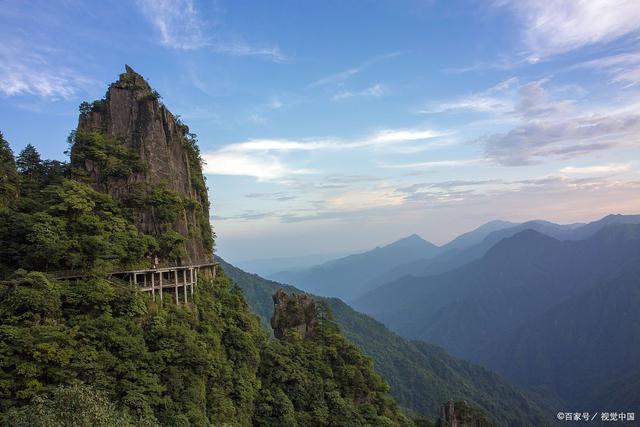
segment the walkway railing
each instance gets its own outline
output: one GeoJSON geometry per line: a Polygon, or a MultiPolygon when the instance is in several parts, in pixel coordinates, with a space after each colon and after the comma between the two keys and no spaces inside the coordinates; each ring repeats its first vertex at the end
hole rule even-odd
{"type": "MultiPolygon", "coordinates": [[[[140,291],[153,293],[152,294],[155,301],[157,292],[162,303],[163,295],[167,290],[173,291],[176,303],[177,305],[180,300],[180,290],[182,290],[184,303],[188,303],[188,294],[190,293],[193,301],[194,287],[197,287],[198,279],[198,272],[202,269],[209,269],[214,279],[216,275],[218,263],[209,261],[202,263],[186,265],[168,265],[164,263],[153,267],[130,270],[111,271],[105,274],[107,278],[118,278],[125,281],[128,280],[131,285],[136,286],[140,291]]],[[[62,280],[69,280],[85,278],[95,274],[94,272],[79,270],[65,270],[46,273],[56,278],[62,280]]]]}

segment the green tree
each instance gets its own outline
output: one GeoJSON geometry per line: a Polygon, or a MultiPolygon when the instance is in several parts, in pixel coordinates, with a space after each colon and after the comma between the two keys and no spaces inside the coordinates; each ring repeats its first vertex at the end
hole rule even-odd
{"type": "Polygon", "coordinates": [[[17,197],[19,185],[19,176],[16,168],[16,164],[13,152],[10,147],[8,142],[4,138],[2,132],[0,132],[0,207],[5,206],[17,197]]]}
{"type": "MultiPolygon", "coordinates": [[[[58,386],[50,392],[34,397],[31,403],[17,410],[11,411],[6,418],[5,423],[16,427],[84,427],[88,426],[99,427],[128,427],[133,425],[126,415],[118,410],[113,402],[108,399],[105,394],[90,386],[78,383],[67,386],[58,386]]],[[[151,423],[144,423],[148,425],[154,425],[151,423]]]]}
{"type": "Polygon", "coordinates": [[[43,170],[43,163],[39,153],[33,145],[28,144],[20,153],[16,161],[18,170],[27,180],[32,180],[40,178],[43,170]]]}

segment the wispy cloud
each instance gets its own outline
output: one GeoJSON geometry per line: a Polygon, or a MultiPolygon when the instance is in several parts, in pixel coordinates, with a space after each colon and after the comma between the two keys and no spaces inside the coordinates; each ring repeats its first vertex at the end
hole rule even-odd
{"type": "Polygon", "coordinates": [[[603,70],[611,76],[611,83],[622,83],[628,87],[640,84],[640,51],[637,51],[607,56],[577,64],[574,68],[590,68],[603,70]]]}
{"type": "Polygon", "coordinates": [[[461,97],[448,101],[431,103],[417,112],[422,113],[429,114],[460,110],[465,110],[479,112],[504,113],[508,112],[513,109],[513,103],[510,98],[513,93],[513,89],[519,85],[517,78],[513,77],[503,81],[488,89],[480,92],[461,97]]]}
{"type": "Polygon", "coordinates": [[[245,198],[256,199],[271,201],[283,202],[297,199],[298,197],[290,194],[286,192],[272,192],[270,193],[251,193],[243,195],[245,198]]]}
{"type": "Polygon", "coordinates": [[[23,95],[27,94],[49,99],[72,99],[82,90],[86,89],[94,82],[71,69],[52,65],[49,60],[51,53],[48,49],[36,46],[25,46],[17,40],[8,40],[0,46],[0,93],[9,96],[23,95]]]}
{"type": "Polygon", "coordinates": [[[486,159],[478,158],[480,159],[461,159],[441,160],[422,162],[403,163],[395,164],[382,164],[381,167],[392,169],[426,169],[441,168],[456,167],[481,164],[482,163],[486,163],[486,159]]]}
{"type": "Polygon", "coordinates": [[[357,66],[342,71],[319,79],[314,82],[310,85],[311,87],[342,83],[354,76],[364,71],[377,63],[400,56],[406,53],[405,51],[398,51],[376,57],[366,61],[357,66]]]}
{"type": "MultiPolygon", "coordinates": [[[[521,84],[518,79],[512,78],[481,92],[449,101],[433,104],[422,112],[435,113],[460,110],[488,113],[496,124],[512,126],[501,133],[492,133],[478,138],[484,145],[486,158],[499,164],[512,166],[533,164],[557,158],[570,158],[617,147],[627,147],[637,142],[640,128],[640,114],[637,102],[631,96],[631,102],[606,105],[600,105],[584,102],[581,87],[553,87],[547,78],[521,84]]],[[[634,57],[625,56],[582,65],[592,67],[632,62],[634,57]]]]}
{"type": "Polygon", "coordinates": [[[284,105],[284,103],[277,97],[273,97],[269,102],[267,105],[268,108],[272,110],[277,110],[283,107],[284,105]]]}
{"type": "Polygon", "coordinates": [[[166,47],[179,50],[188,50],[207,49],[214,52],[234,56],[258,56],[267,58],[275,62],[283,62],[287,59],[278,46],[264,46],[251,44],[235,37],[229,37],[219,28],[215,28],[215,35],[210,31],[211,27],[201,15],[192,0],[136,0],[139,8],[144,17],[156,30],[160,38],[160,43],[166,47]]]}
{"type": "Polygon", "coordinates": [[[361,139],[351,140],[344,140],[333,138],[315,138],[299,140],[273,139],[256,139],[225,146],[220,150],[240,152],[262,152],[266,151],[273,152],[305,151],[328,150],[340,150],[361,148],[392,144],[398,144],[410,142],[423,141],[448,135],[448,133],[429,129],[417,128],[403,128],[399,129],[384,129],[371,134],[367,137],[361,139]]]}
{"type": "Polygon", "coordinates": [[[493,3],[499,6],[506,6],[514,10],[523,23],[523,35],[529,61],[533,62],[590,45],[606,43],[628,35],[637,34],[640,29],[640,2],[633,0],[561,0],[549,1],[527,0],[498,0],[493,3]]]}
{"type": "Polygon", "coordinates": [[[352,98],[375,98],[380,97],[387,93],[387,89],[383,85],[379,84],[375,84],[360,91],[343,91],[336,94],[332,97],[332,100],[337,101],[344,100],[352,98]]]}
{"type": "Polygon", "coordinates": [[[355,140],[345,140],[329,138],[322,138],[299,140],[273,139],[257,139],[224,146],[215,151],[203,154],[206,164],[205,173],[223,175],[241,175],[255,177],[260,180],[268,180],[281,179],[290,175],[311,173],[314,171],[288,166],[283,157],[285,154],[294,152],[333,151],[351,150],[387,146],[391,145],[422,144],[429,140],[443,136],[448,134],[428,129],[416,128],[406,128],[404,129],[386,129],[378,131],[364,138],[355,140]]]}

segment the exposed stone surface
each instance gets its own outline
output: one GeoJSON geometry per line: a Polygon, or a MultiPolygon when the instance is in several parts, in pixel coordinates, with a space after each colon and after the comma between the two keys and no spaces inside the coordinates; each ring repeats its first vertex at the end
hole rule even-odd
{"type": "MultiPolygon", "coordinates": [[[[187,130],[158,99],[158,95],[139,74],[126,65],[126,72],[121,75],[118,81],[109,86],[105,99],[94,102],[90,109],[81,112],[77,132],[99,132],[130,150],[140,161],[142,168],[126,176],[108,176],[97,161],[88,158],[73,162],[78,150],[77,143],[71,149],[71,164],[82,172],[82,179],[98,191],[109,193],[116,199],[120,200],[135,189],[144,188],[148,191],[161,187],[176,193],[185,199],[192,200],[200,208],[185,207],[180,215],[168,226],[185,238],[186,255],[178,260],[181,265],[212,262],[213,256],[210,243],[206,244],[206,234],[210,232],[208,213],[209,205],[206,188],[199,163],[193,161],[194,155],[187,137],[187,130]]],[[[158,220],[158,211],[151,206],[144,206],[134,209],[133,220],[137,227],[144,233],[158,236],[167,231],[167,224],[158,220]]]]}
{"type": "Polygon", "coordinates": [[[273,296],[274,308],[274,313],[271,319],[271,324],[276,338],[282,338],[287,330],[296,330],[302,338],[312,336],[318,323],[316,301],[308,295],[301,294],[288,296],[282,289],[278,289],[273,296]]]}
{"type": "Polygon", "coordinates": [[[465,401],[455,401],[451,400],[441,406],[441,412],[438,426],[443,427],[491,427],[494,425],[489,421],[482,414],[475,410],[465,401]]]}

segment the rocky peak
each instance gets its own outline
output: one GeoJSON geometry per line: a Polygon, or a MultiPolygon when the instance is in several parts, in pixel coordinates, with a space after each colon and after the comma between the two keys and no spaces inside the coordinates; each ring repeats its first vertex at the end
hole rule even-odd
{"type": "Polygon", "coordinates": [[[273,296],[274,308],[274,313],[271,319],[271,324],[276,338],[282,338],[288,330],[294,330],[298,332],[302,338],[312,336],[318,324],[317,308],[315,300],[310,296],[303,294],[297,294],[287,295],[282,289],[278,289],[273,296]]]}
{"type": "Polygon", "coordinates": [[[133,90],[138,96],[143,97],[153,92],[150,86],[142,76],[133,70],[130,66],[125,64],[125,73],[120,74],[118,81],[112,83],[111,87],[119,88],[120,89],[133,90]]]}
{"type": "Polygon", "coordinates": [[[168,263],[189,264],[212,262],[212,235],[209,220],[209,202],[198,149],[194,135],[189,133],[189,128],[176,118],[160,101],[158,93],[152,89],[142,76],[127,65],[118,80],[109,86],[105,98],[89,103],[81,103],[78,127],[72,140],[71,163],[74,177],[89,184],[98,191],[108,193],[128,209],[134,223],[142,232],[156,237],[161,246],[160,255],[163,261],[168,263]]]}

